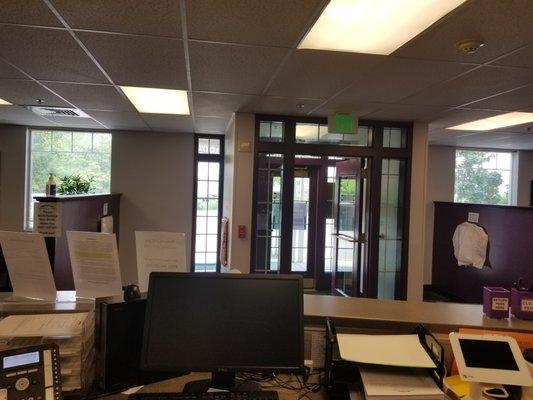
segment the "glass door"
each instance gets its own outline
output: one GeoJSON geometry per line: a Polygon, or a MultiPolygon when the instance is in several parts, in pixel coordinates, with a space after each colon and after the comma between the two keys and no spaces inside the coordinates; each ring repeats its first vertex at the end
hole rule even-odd
{"type": "Polygon", "coordinates": [[[337,162],[335,166],[336,170],[335,195],[333,202],[333,218],[331,238],[332,248],[332,293],[347,296],[359,296],[359,291],[360,268],[359,243],[363,240],[360,234],[361,208],[360,196],[361,192],[361,158],[352,158],[337,162]]]}

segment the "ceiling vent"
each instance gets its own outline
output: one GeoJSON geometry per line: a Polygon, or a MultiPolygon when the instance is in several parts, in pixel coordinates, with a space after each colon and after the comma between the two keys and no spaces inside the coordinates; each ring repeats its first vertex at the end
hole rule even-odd
{"type": "Polygon", "coordinates": [[[57,117],[80,118],[89,118],[91,117],[79,109],[75,108],[59,107],[33,106],[28,106],[28,109],[38,115],[44,117],[57,117]]]}

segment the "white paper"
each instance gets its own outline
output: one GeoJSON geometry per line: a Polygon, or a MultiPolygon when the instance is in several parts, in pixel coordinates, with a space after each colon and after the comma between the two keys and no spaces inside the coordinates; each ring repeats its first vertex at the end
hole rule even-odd
{"type": "Polygon", "coordinates": [[[54,237],[58,238],[61,237],[62,229],[62,204],[58,202],[36,202],[34,205],[34,218],[33,231],[36,233],[40,233],[47,237],[54,237]]]}
{"type": "Polygon", "coordinates": [[[427,368],[436,368],[435,364],[420,343],[418,335],[373,335],[351,334],[337,334],[337,339],[341,356],[344,360],[361,363],[392,366],[427,368]]]}
{"type": "Polygon", "coordinates": [[[100,232],[110,234],[114,233],[113,221],[113,217],[111,214],[110,216],[102,217],[100,221],[101,225],[101,227],[100,232]]]}
{"type": "Polygon", "coordinates": [[[187,272],[185,242],[185,233],[162,232],[135,231],[136,242],[137,262],[139,287],[141,291],[147,291],[148,288],[149,276],[151,272],[187,272]]]}
{"type": "Polygon", "coordinates": [[[19,337],[46,336],[66,336],[66,337],[78,335],[82,333],[83,324],[87,317],[88,313],[59,313],[57,314],[16,315],[9,316],[0,321],[0,337],[4,338],[19,337]]]}
{"type": "Polygon", "coordinates": [[[13,296],[54,301],[57,293],[50,263],[43,235],[23,232],[14,232],[0,231],[0,242],[13,289],[13,296]]]}
{"type": "Polygon", "coordinates": [[[415,396],[426,399],[430,398],[439,399],[444,399],[444,395],[425,369],[398,368],[396,367],[360,366],[359,368],[365,391],[366,398],[378,398],[395,396],[393,398],[407,398],[410,396],[415,396]]]}
{"type": "Polygon", "coordinates": [[[116,239],[115,234],[109,234],[90,232],[84,232],[68,231],[67,234],[68,245],[75,287],[77,296],[91,298],[111,296],[122,294],[122,286],[118,255],[116,239]]]}

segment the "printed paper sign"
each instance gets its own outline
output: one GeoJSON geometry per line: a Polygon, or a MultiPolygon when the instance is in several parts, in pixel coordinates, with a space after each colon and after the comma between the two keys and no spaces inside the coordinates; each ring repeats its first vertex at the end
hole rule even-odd
{"type": "Polygon", "coordinates": [[[43,235],[39,234],[23,232],[12,232],[2,231],[0,234],[0,242],[13,288],[13,296],[18,297],[39,299],[55,301],[57,292],[47,251],[43,235]]]}
{"type": "Polygon", "coordinates": [[[122,286],[116,239],[115,234],[110,234],[91,232],[82,232],[68,231],[67,234],[68,245],[75,287],[77,296],[91,298],[113,296],[122,294],[122,286]]]}
{"type": "Polygon", "coordinates": [[[509,302],[508,298],[504,297],[493,297],[492,300],[492,310],[496,310],[507,311],[509,307],[509,302]]]}
{"type": "Polygon", "coordinates": [[[522,299],[521,304],[521,310],[527,312],[533,312],[533,299],[522,299]]]}
{"type": "Polygon", "coordinates": [[[34,223],[33,230],[35,233],[39,233],[46,237],[54,237],[58,238],[61,237],[62,219],[62,207],[61,203],[55,202],[38,202],[34,204],[34,223]]]}
{"type": "Polygon", "coordinates": [[[137,260],[139,287],[141,291],[147,291],[148,288],[149,276],[151,272],[187,272],[185,244],[185,234],[181,233],[163,232],[151,232],[135,231],[136,240],[137,260]]]}

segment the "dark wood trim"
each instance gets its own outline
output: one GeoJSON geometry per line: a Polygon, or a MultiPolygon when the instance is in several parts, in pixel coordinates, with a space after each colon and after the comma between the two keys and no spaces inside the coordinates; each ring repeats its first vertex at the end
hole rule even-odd
{"type": "Polygon", "coordinates": [[[218,135],[200,134],[196,134],[194,141],[193,174],[194,179],[193,186],[192,228],[191,241],[191,263],[190,270],[194,273],[195,263],[195,250],[196,228],[197,195],[198,185],[198,169],[197,171],[198,162],[204,161],[209,162],[219,162],[219,186],[218,209],[217,238],[216,271],[220,273],[220,245],[221,223],[223,204],[224,172],[224,158],[225,152],[224,143],[224,136],[218,135]],[[198,145],[199,139],[218,139],[220,142],[220,154],[198,154],[198,145]]]}
{"type": "MultiPolygon", "coordinates": [[[[435,205],[440,204],[458,204],[466,206],[484,207],[489,208],[497,208],[514,209],[518,209],[531,210],[531,207],[527,206],[521,206],[503,205],[487,204],[465,203],[457,202],[453,202],[435,201],[434,203],[435,205]]],[[[533,180],[532,183],[533,185],[533,180]]]]}
{"type": "Polygon", "coordinates": [[[91,199],[98,199],[111,198],[123,195],[120,193],[107,193],[103,194],[86,194],[74,195],[60,196],[62,195],[54,196],[33,196],[34,199],[40,202],[58,202],[75,201],[91,199]]]}
{"type": "MultiPolygon", "coordinates": [[[[363,279],[363,295],[370,297],[377,297],[380,213],[381,177],[382,170],[381,165],[383,159],[394,159],[405,160],[405,178],[401,185],[404,209],[401,277],[396,297],[405,300],[407,293],[410,193],[413,124],[409,122],[402,122],[359,120],[359,126],[370,126],[369,139],[369,146],[334,145],[330,144],[304,144],[295,142],[295,123],[300,122],[327,124],[327,119],[318,117],[303,117],[257,114],[255,123],[254,168],[254,182],[252,216],[255,217],[257,197],[257,169],[258,153],[272,153],[284,155],[282,206],[282,237],[285,234],[281,241],[282,248],[280,254],[281,272],[291,272],[286,260],[291,260],[292,243],[292,218],[283,217],[292,215],[293,183],[293,166],[299,163],[293,156],[298,154],[325,157],[331,156],[346,157],[356,157],[365,161],[369,171],[366,196],[367,214],[360,216],[367,226],[367,243],[364,250],[367,254],[367,266],[359,271],[358,279],[363,279]],[[284,122],[284,140],[280,142],[259,141],[259,123],[266,120],[284,122]],[[384,127],[401,128],[406,130],[406,148],[383,148],[383,131],[384,127]]],[[[253,217],[251,237],[252,241],[251,272],[255,270],[256,222],[253,217]]],[[[315,276],[318,282],[319,273],[317,269],[323,268],[323,264],[315,263],[315,276]]],[[[317,227],[324,215],[317,209],[317,227]]],[[[324,246],[323,238],[316,237],[317,246],[324,246]]],[[[317,200],[324,199],[325,194],[317,190],[317,200]]],[[[315,251],[315,259],[320,260],[320,251],[317,247],[315,251]]],[[[354,293],[359,292],[359,284],[354,289],[354,293]]],[[[358,258],[365,256],[358,251],[358,258]]],[[[322,160],[316,160],[317,166],[322,160]]]]}

